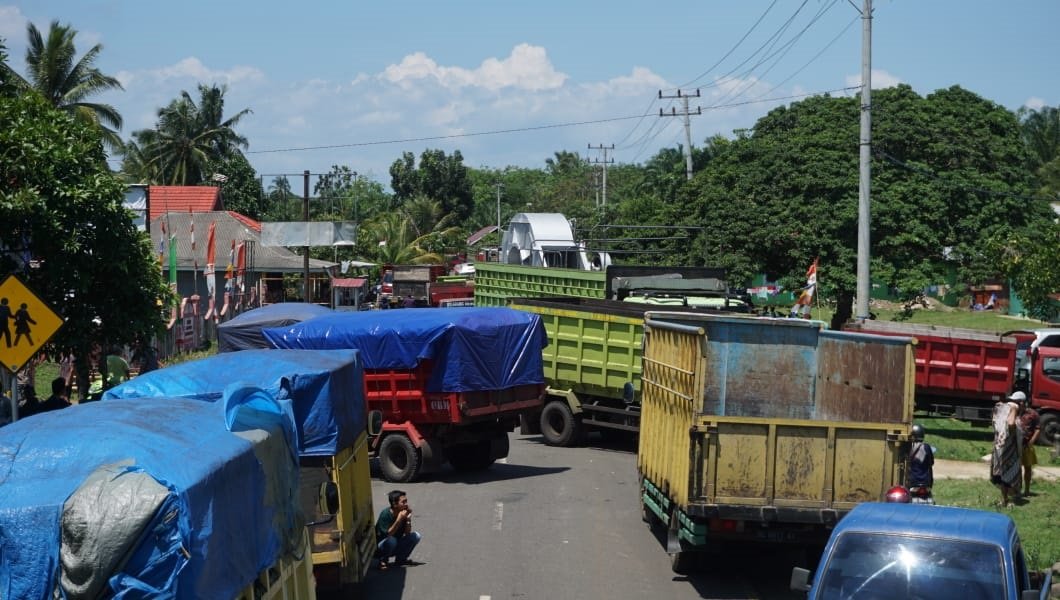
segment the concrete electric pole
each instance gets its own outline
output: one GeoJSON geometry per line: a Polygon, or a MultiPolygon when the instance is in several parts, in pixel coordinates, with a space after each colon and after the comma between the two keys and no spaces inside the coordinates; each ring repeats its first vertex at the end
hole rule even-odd
{"type": "Polygon", "coordinates": [[[614,162],[614,158],[608,159],[608,151],[615,148],[614,144],[607,146],[601,144],[595,147],[590,144],[587,149],[593,150],[593,149],[602,151],[603,155],[602,161],[598,159],[591,161],[597,164],[602,164],[602,197],[601,206],[607,207],[607,165],[614,162]]]}
{"type": "Polygon", "coordinates": [[[858,234],[856,298],[855,320],[863,321],[869,318],[869,302],[871,290],[871,279],[869,266],[871,254],[870,238],[871,212],[870,208],[871,188],[871,36],[872,0],[863,0],[862,17],[863,26],[862,51],[861,101],[859,174],[858,234]]]}
{"type": "Polygon", "coordinates": [[[675,95],[663,95],[661,89],[658,93],[659,99],[681,99],[683,104],[683,108],[682,112],[678,113],[676,108],[672,108],[671,113],[667,114],[660,108],[660,117],[668,116],[673,117],[682,116],[684,121],[686,144],[684,150],[686,162],[686,178],[691,181],[693,172],[692,145],[690,127],[690,115],[701,115],[701,107],[697,107],[695,114],[689,111],[689,97],[699,98],[701,90],[697,89],[694,95],[683,94],[679,89],[675,95]]]}

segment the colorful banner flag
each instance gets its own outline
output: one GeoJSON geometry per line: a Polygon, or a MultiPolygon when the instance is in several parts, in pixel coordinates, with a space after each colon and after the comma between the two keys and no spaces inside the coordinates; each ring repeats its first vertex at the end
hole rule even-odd
{"type": "Polygon", "coordinates": [[[177,284],[177,254],[176,237],[172,235],[169,238],[169,283],[174,286],[177,284]]]}
{"type": "Polygon", "coordinates": [[[197,273],[197,261],[196,248],[195,231],[194,214],[189,206],[189,221],[191,252],[193,259],[193,273],[197,273]]]}
{"type": "Polygon", "coordinates": [[[206,279],[207,290],[210,297],[214,297],[216,288],[215,273],[215,234],[216,222],[211,222],[208,229],[206,253],[204,274],[206,279]]]}
{"type": "Polygon", "coordinates": [[[816,257],[806,274],[807,280],[807,284],[803,289],[791,310],[790,316],[794,318],[810,318],[811,305],[814,297],[817,283],[817,274],[818,260],[816,257]]]}

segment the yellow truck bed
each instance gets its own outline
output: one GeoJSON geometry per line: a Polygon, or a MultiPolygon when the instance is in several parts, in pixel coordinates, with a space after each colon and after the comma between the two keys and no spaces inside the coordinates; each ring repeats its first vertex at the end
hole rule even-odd
{"type": "Polygon", "coordinates": [[[889,487],[903,481],[906,443],[912,420],[914,369],[911,339],[827,331],[822,323],[799,320],[648,312],[644,330],[641,431],[638,460],[645,509],[671,527],[672,532],[688,546],[704,545],[710,537],[782,540],[828,535],[821,527],[831,525],[859,502],[882,499],[889,487]]]}

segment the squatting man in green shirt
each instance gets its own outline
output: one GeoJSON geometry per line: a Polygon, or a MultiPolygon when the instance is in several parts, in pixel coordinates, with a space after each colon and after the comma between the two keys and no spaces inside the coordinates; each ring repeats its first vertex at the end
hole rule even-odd
{"type": "Polygon", "coordinates": [[[421,534],[412,530],[412,511],[408,504],[408,499],[406,493],[400,490],[395,490],[388,493],[389,507],[382,510],[375,524],[378,543],[376,556],[379,561],[378,566],[379,570],[387,570],[390,556],[395,556],[395,566],[423,564],[409,559],[411,553],[421,539],[421,534]]]}

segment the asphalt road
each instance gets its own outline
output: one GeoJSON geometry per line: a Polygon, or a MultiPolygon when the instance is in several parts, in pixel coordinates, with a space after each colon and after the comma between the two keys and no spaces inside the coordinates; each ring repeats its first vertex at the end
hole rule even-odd
{"type": "Polygon", "coordinates": [[[529,600],[542,599],[579,599],[638,600],[646,598],[773,599],[801,597],[787,590],[792,565],[806,562],[801,549],[769,552],[756,547],[703,558],[700,571],[689,577],[673,574],[665,547],[664,531],[653,531],[641,520],[638,498],[635,444],[591,439],[588,447],[554,448],[544,445],[539,436],[513,435],[510,456],[487,471],[469,476],[445,469],[408,484],[388,484],[374,472],[373,495],[377,512],[386,505],[386,492],[397,487],[407,492],[414,515],[414,526],[424,537],[412,558],[426,564],[371,572],[363,590],[365,597],[376,600],[411,599],[529,600]]]}

